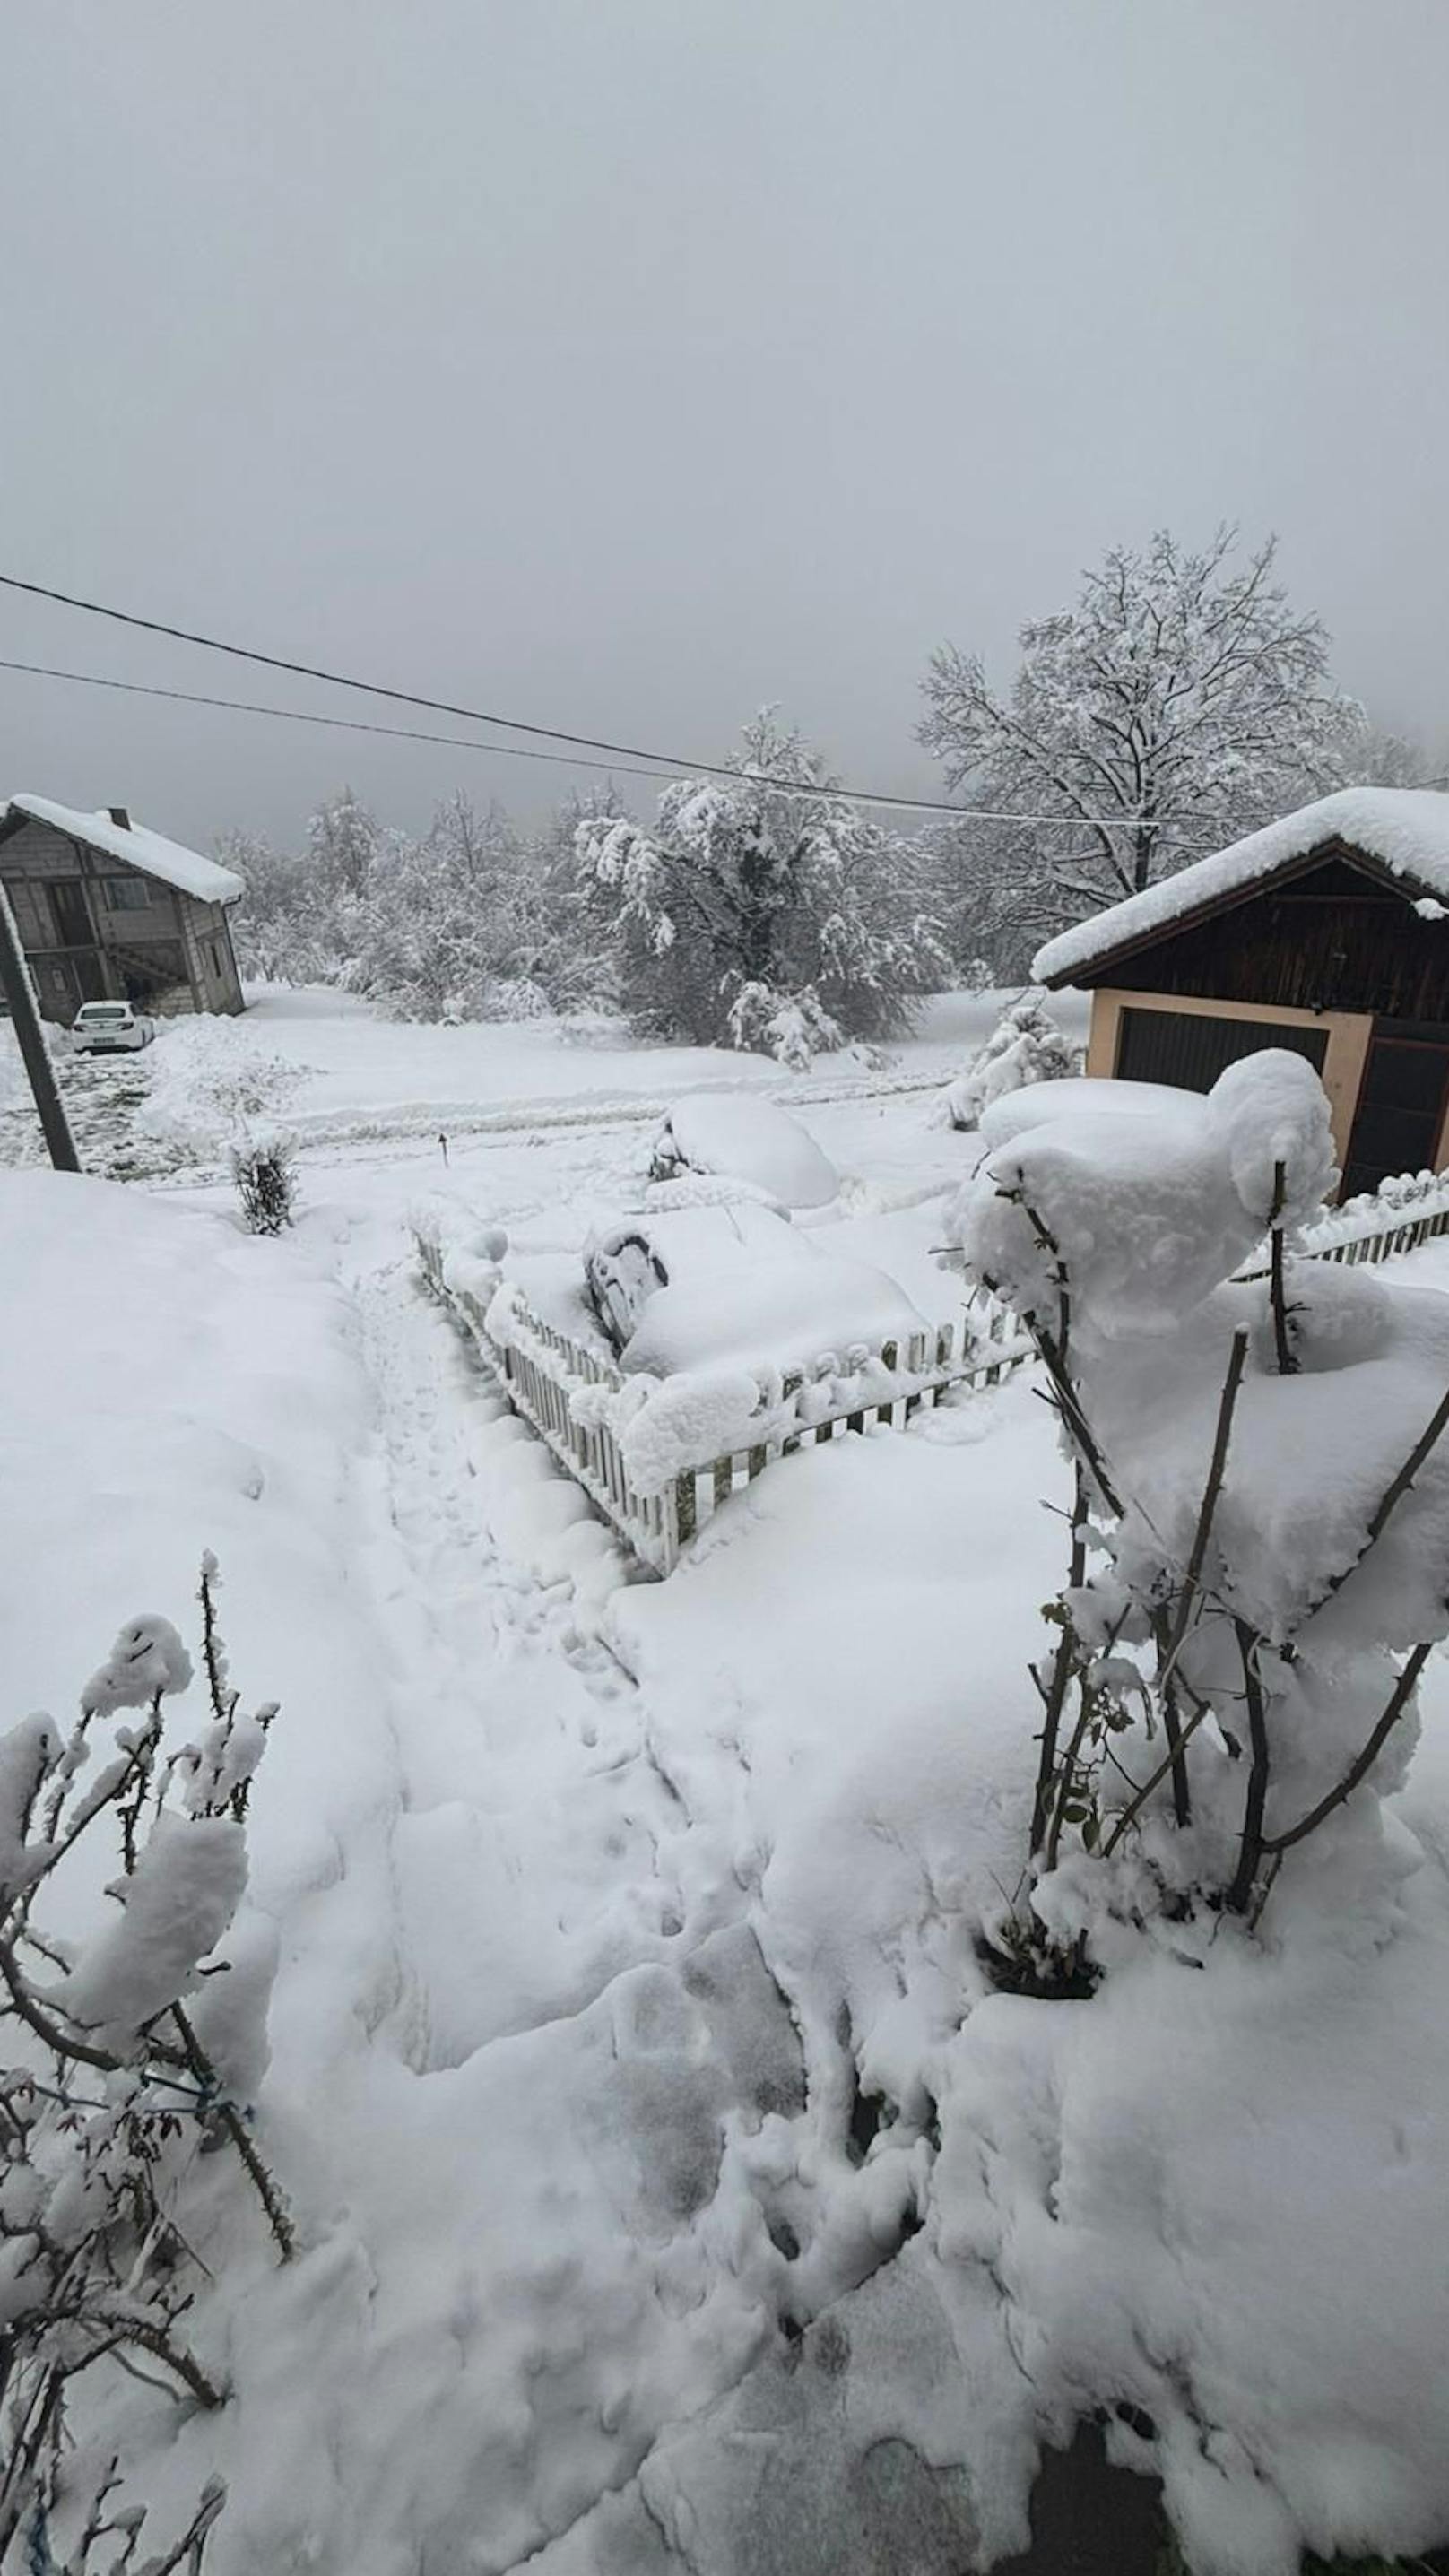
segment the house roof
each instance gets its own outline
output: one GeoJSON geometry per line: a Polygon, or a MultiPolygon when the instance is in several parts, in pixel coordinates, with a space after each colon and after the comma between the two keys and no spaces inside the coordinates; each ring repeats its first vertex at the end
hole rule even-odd
{"type": "Polygon", "coordinates": [[[1364,787],[1340,791],[1311,803],[1056,936],[1039,951],[1032,966],[1033,979],[1050,986],[1065,984],[1116,954],[1224,904],[1332,845],[1343,845],[1366,856],[1404,884],[1405,897],[1449,904],[1449,792],[1364,787]]]}
{"type": "Polygon", "coordinates": [[[0,816],[23,815],[48,824],[90,848],[124,862],[178,890],[206,902],[229,906],[244,894],[244,882],[233,871],[135,822],[128,827],[115,824],[106,810],[92,813],[69,809],[44,797],[21,793],[11,797],[0,811],[0,816]]]}

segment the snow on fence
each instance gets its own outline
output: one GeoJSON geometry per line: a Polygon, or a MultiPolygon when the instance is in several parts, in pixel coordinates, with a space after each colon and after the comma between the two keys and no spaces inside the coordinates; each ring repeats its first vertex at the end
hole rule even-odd
{"type": "Polygon", "coordinates": [[[677,1457],[681,1431],[671,1424],[669,1474],[642,1472],[629,1433],[653,1390],[671,1394],[684,1383],[626,1377],[612,1361],[545,1321],[492,1266],[450,1253],[426,1218],[414,1216],[413,1227],[425,1281],[467,1330],[500,1387],[639,1560],[659,1576],[670,1572],[681,1551],[725,1500],[757,1478],[774,1459],[853,1431],[903,1427],[921,1410],[934,1407],[950,1387],[993,1387],[1032,1356],[1032,1346],[1008,1308],[980,1292],[959,1328],[948,1324],[899,1342],[851,1346],[844,1368],[831,1353],[796,1370],[764,1374],[744,1437],[706,1455],[677,1457]]]}
{"type": "MultiPolygon", "coordinates": [[[[1379,1263],[1417,1248],[1423,1243],[1449,1232],[1449,1171],[1435,1174],[1426,1171],[1387,1179],[1376,1193],[1361,1195],[1327,1212],[1303,1232],[1296,1249],[1305,1257],[1344,1263],[1379,1263]]],[[[1254,1278],[1265,1275],[1268,1267],[1266,1248],[1239,1277],[1254,1278]]]]}

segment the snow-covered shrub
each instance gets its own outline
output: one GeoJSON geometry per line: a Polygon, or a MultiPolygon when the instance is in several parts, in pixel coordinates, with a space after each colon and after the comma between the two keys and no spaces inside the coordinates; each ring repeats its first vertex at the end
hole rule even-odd
{"type": "Polygon", "coordinates": [[[230,1152],[231,1173],[240,1197],[243,1219],[250,1232],[275,1237],[293,1222],[296,1190],[295,1141],[282,1130],[269,1130],[247,1135],[233,1145],[230,1152]]]}
{"type": "Polygon", "coordinates": [[[984,1109],[997,1099],[1027,1085],[1076,1076],[1081,1071],[1082,1054],[1055,1022],[1040,991],[1032,990],[1011,1005],[964,1073],[943,1090],[938,1105],[938,1121],[966,1131],[977,1127],[984,1109]]]}
{"type": "Polygon", "coordinates": [[[846,1029],[824,1007],[812,986],[796,993],[781,993],[766,981],[755,979],[736,982],[725,1018],[731,1042],[738,1049],[768,1053],[790,1071],[806,1072],[818,1053],[837,1051],[846,1043],[846,1029]]]}
{"type": "Polygon", "coordinates": [[[644,1034],[768,1049],[794,1068],[849,1036],[888,1036],[908,1026],[916,998],[949,982],[950,966],[927,913],[923,854],[889,835],[831,790],[822,764],[797,733],[782,729],[767,712],[748,728],[732,776],[677,780],[664,791],[652,832],[617,814],[589,817],[577,834],[578,881],[588,912],[614,953],[623,1002],[644,1034]]]}
{"type": "Polygon", "coordinates": [[[276,1707],[243,1710],[215,1620],[216,1565],[208,1556],[202,1569],[203,1657],[210,1720],[194,1738],[168,1741],[165,1702],[190,1687],[193,1663],[173,1625],[158,1616],[131,1620],[81,1696],[79,1720],[65,1734],[45,1714],[25,1718],[0,1739],[0,2015],[8,2061],[0,2075],[0,2398],[7,2437],[0,2450],[0,2559],[22,2531],[38,2566],[51,2567],[50,2516],[75,2498],[61,2432],[71,2383],[113,2354],[204,2409],[221,2405],[226,2392],[181,2330],[200,2277],[188,2232],[187,2185],[204,2146],[230,2148],[246,2169],[283,2260],[292,2252],[292,2225],[248,2130],[246,2110],[266,2063],[267,1976],[253,1963],[226,1976],[218,1955],[246,1890],[246,1808],[276,1707]],[[117,1909],[79,1941],[41,1907],[62,1911],[76,1850],[104,1820],[114,1833],[120,1872],[107,1890],[117,1909]]]}
{"type": "Polygon", "coordinates": [[[1075,1478],[1068,1581],[1047,1614],[1054,1641],[1032,1673],[1042,1710],[1027,1912],[1004,1923],[999,1944],[1023,1975],[1081,1983],[1148,1927],[1170,1924],[1174,1943],[1223,1909],[1256,1921],[1282,1872],[1274,1919],[1284,1925],[1351,1904],[1366,1940],[1384,1936],[1404,1853],[1380,1817],[1380,1799],[1398,1786],[1416,1735],[1416,1686],[1431,1644],[1449,1631],[1444,1569],[1449,1553],[1449,1307],[1440,1296],[1291,1262],[1292,1234],[1314,1218],[1334,1177],[1327,1100],[1302,1058],[1268,1050],[1230,1067],[1209,1095],[1106,1117],[1071,1105],[999,1142],[960,1200],[955,1221],[969,1271],[1015,1304],[1043,1358],[1075,1478]],[[1267,1232],[1273,1252],[1267,1278],[1234,1283],[1233,1273],[1267,1232]]]}

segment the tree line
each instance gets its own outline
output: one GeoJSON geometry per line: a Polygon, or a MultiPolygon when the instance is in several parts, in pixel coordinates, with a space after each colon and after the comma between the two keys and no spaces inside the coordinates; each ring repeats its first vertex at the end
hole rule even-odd
{"type": "Polygon", "coordinates": [[[1412,745],[1379,731],[1331,675],[1324,623],[1296,609],[1275,577],[1275,540],[1244,553],[1231,527],[1195,551],[1164,530],[1140,548],[1113,548],[1066,609],[1024,625],[1011,683],[998,690],[979,655],[947,643],[930,657],[918,738],[936,757],[963,818],[902,835],[843,797],[821,754],[770,710],[749,723],[725,775],[668,783],[650,820],[636,818],[613,786],[570,800],[539,830],[453,795],[420,838],[384,826],[346,790],[313,816],[304,850],[287,854],[237,834],[225,852],[249,887],[237,924],[245,971],[286,980],[336,982],[407,1018],[510,1018],[599,1006],[622,1011],[642,1035],[765,1049],[792,1064],[847,1041],[898,1035],[922,993],[962,980],[1020,980],[1043,939],[1329,789],[1353,783],[1421,784],[1430,766],[1412,745]]]}

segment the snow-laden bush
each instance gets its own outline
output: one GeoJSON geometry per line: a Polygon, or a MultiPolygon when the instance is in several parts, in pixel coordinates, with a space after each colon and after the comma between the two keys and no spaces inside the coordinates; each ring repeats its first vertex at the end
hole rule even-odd
{"type": "Polygon", "coordinates": [[[1224,1910],[1256,1922],[1276,1881],[1279,1926],[1350,1906],[1370,1941],[1390,1926],[1405,1847],[1380,1817],[1381,1798],[1399,1785],[1416,1736],[1416,1686],[1432,1643],[1449,1632],[1449,1443],[1449,1306],[1441,1296],[1291,1261],[1292,1235],[1316,1216],[1334,1177],[1327,1100],[1302,1058],[1268,1050],[1230,1067],[1209,1095],[1107,1116],[1073,1106],[1069,1084],[1053,1114],[1003,1136],[962,1196],[954,1221],[970,1273],[1012,1301],[1040,1350],[1075,1476],[1068,1581],[1047,1614],[1054,1641],[1033,1671],[1042,1717],[1026,1908],[999,1927],[998,1951],[1028,1980],[1086,1982],[1148,1926],[1181,1945],[1224,1910]],[[1267,1279],[1232,1281],[1266,1231],[1273,1251],[1267,1279]]]}
{"type": "MultiPolygon", "coordinates": [[[[231,1682],[215,1615],[216,1566],[208,1556],[202,1569],[203,1659],[210,1717],[198,1735],[167,1741],[166,1702],[190,1687],[193,1664],[173,1625],[158,1616],[131,1620],[81,1696],[79,1719],[66,1734],[45,1714],[25,1718],[0,1739],[0,2017],[8,2055],[0,2086],[0,2557],[20,2537],[34,2567],[58,2567],[49,2542],[54,2515],[132,2537],[143,2516],[115,2519],[104,2511],[111,2480],[84,2497],[62,2433],[71,2384],[111,2356],[203,2409],[221,2405],[226,2389],[188,2343],[182,2324],[201,2278],[186,2205],[196,2157],[207,2146],[230,2150],[245,2169],[283,2260],[293,2251],[292,2224],[249,2132],[247,2111],[265,2066],[269,1963],[255,1942],[245,1965],[218,1957],[246,1890],[246,1810],[276,1706],[245,1710],[231,1682]],[[120,1861],[108,1917],[79,1940],[65,1930],[65,1892],[75,1884],[76,1849],[109,1825],[120,1861]]],[[[219,2500],[211,2490],[185,2543],[194,2553],[219,2500]]],[[[90,2566],[84,2539],[71,2568],[90,2566]]]]}
{"type": "Polygon", "coordinates": [[[1068,1039],[1052,1016],[1040,991],[1029,991],[1010,1006],[966,1070],[942,1091],[937,1108],[937,1121],[965,1131],[977,1128],[984,1109],[991,1103],[1026,1085],[1072,1077],[1081,1071],[1083,1052],[1068,1039]]]}
{"type": "Polygon", "coordinates": [[[806,1072],[818,1053],[836,1052],[847,1043],[847,1031],[823,1005],[813,986],[794,993],[782,993],[762,979],[735,980],[726,1016],[726,1025],[731,1043],[738,1049],[767,1053],[792,1072],[806,1072]]]}
{"type": "Polygon", "coordinates": [[[230,1166],[241,1204],[243,1220],[249,1232],[275,1237],[293,1222],[296,1196],[295,1140],[283,1130],[271,1129],[246,1134],[230,1148],[230,1166]]]}

